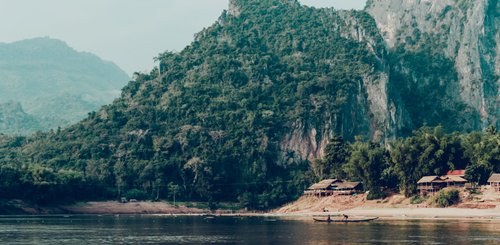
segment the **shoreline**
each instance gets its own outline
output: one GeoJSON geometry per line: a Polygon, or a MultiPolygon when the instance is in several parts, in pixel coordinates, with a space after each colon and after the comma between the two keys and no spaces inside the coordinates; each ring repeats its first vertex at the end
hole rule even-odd
{"type": "Polygon", "coordinates": [[[377,217],[381,220],[463,220],[486,221],[496,221],[500,222],[500,209],[477,209],[455,208],[450,208],[358,208],[336,212],[302,212],[283,214],[286,216],[300,216],[307,217],[332,215],[333,216],[338,216],[344,214],[354,217],[377,217]]]}
{"type": "MultiPolygon", "coordinates": [[[[150,217],[154,216],[159,217],[218,217],[249,218],[253,217],[282,219],[283,220],[297,220],[313,222],[312,218],[318,216],[311,214],[279,214],[267,213],[263,214],[247,213],[220,214],[202,213],[198,214],[194,213],[192,214],[188,213],[170,214],[141,214],[137,213],[123,214],[79,214],[75,213],[67,214],[62,213],[58,214],[24,214],[0,215],[0,219],[9,218],[27,218],[34,217],[32,218],[45,217],[62,217],[69,218],[74,217],[97,216],[139,216],[150,217]]],[[[496,223],[500,224],[500,216],[431,216],[357,216],[349,216],[353,218],[377,217],[381,221],[456,221],[479,222],[496,223]]]]}
{"type": "Polygon", "coordinates": [[[458,207],[438,208],[413,207],[378,208],[360,207],[341,211],[329,212],[300,211],[287,213],[283,213],[272,211],[262,213],[230,210],[217,210],[213,211],[202,209],[179,206],[175,207],[165,202],[144,202],[122,203],[114,201],[105,201],[101,202],[88,202],[65,206],[45,207],[22,206],[19,202],[16,202],[19,210],[23,210],[23,212],[1,214],[0,218],[6,217],[27,216],[57,216],[114,215],[134,215],[157,216],[202,216],[225,217],[264,217],[289,219],[312,220],[312,217],[329,215],[334,216],[345,214],[351,217],[379,217],[380,220],[460,220],[479,221],[500,222],[500,208],[488,209],[456,208],[458,207]]]}

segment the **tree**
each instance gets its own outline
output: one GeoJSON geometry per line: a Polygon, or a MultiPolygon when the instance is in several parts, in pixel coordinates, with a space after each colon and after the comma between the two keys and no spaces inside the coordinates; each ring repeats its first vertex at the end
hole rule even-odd
{"type": "Polygon", "coordinates": [[[325,176],[335,178],[342,179],[346,177],[343,167],[347,162],[349,158],[348,147],[341,136],[334,136],[327,145],[325,149],[325,158],[326,164],[322,165],[324,166],[322,172],[325,176]]]}
{"type": "Polygon", "coordinates": [[[370,198],[378,198],[383,196],[381,191],[382,175],[383,170],[387,167],[386,160],[386,153],[385,149],[373,143],[363,142],[357,141],[351,145],[351,155],[348,163],[343,167],[349,179],[354,179],[361,180],[365,189],[370,191],[370,198]]]}
{"type": "Polygon", "coordinates": [[[315,159],[312,164],[312,170],[316,178],[316,181],[322,180],[327,178],[329,174],[329,168],[327,165],[327,161],[324,159],[315,159]]]}
{"type": "Polygon", "coordinates": [[[462,144],[464,149],[464,153],[468,158],[470,162],[466,170],[466,177],[470,180],[475,181],[480,184],[485,184],[492,172],[500,172],[500,134],[497,133],[494,127],[490,126],[485,134],[475,132],[462,137],[462,144]]]}
{"type": "Polygon", "coordinates": [[[174,207],[176,204],[176,196],[179,192],[180,190],[180,186],[175,184],[172,182],[171,181],[168,185],[168,190],[170,194],[173,199],[174,207]]]}
{"type": "Polygon", "coordinates": [[[490,163],[489,163],[485,161],[480,161],[482,162],[470,164],[466,169],[466,173],[465,178],[470,181],[472,181],[481,185],[482,185],[486,184],[488,179],[492,172],[493,168],[490,163]]]}
{"type": "Polygon", "coordinates": [[[390,157],[393,170],[398,178],[399,186],[401,193],[408,197],[416,192],[416,183],[420,177],[421,178],[422,174],[417,172],[416,169],[418,162],[419,149],[416,148],[412,139],[407,139],[405,140],[397,141],[390,143],[390,157]]]}
{"type": "Polygon", "coordinates": [[[495,126],[491,125],[488,127],[487,127],[485,131],[487,135],[492,136],[496,135],[498,132],[495,126]]]}

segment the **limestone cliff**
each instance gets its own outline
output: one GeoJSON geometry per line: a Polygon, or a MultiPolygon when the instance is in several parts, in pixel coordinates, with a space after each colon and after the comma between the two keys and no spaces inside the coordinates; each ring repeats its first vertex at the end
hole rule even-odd
{"type": "Polygon", "coordinates": [[[499,14],[500,2],[496,0],[469,1],[465,0],[374,0],[367,3],[366,12],[371,15],[377,24],[377,28],[370,28],[370,19],[362,12],[326,10],[337,16],[333,24],[338,26],[337,31],[346,38],[350,38],[366,44],[368,52],[372,52],[379,60],[379,66],[360,83],[358,92],[341,114],[328,114],[323,122],[313,125],[299,121],[294,123],[294,130],[286,136],[282,144],[287,152],[296,152],[304,159],[313,159],[322,155],[329,138],[336,132],[351,140],[356,135],[366,135],[376,141],[381,141],[388,138],[407,135],[414,129],[426,125],[443,125],[450,130],[466,131],[483,129],[489,125],[499,126],[500,84],[499,32],[500,22],[499,14]]]}
{"type": "Polygon", "coordinates": [[[346,104],[339,113],[332,111],[324,111],[314,119],[301,118],[292,124],[291,132],[285,135],[281,145],[285,155],[291,155],[298,154],[301,159],[307,159],[311,160],[323,156],[326,145],[334,134],[340,134],[350,141],[356,136],[361,135],[376,141],[382,141],[387,137],[395,136],[397,117],[404,115],[403,111],[396,109],[398,105],[388,97],[389,69],[387,62],[387,53],[384,41],[376,28],[376,24],[368,14],[362,11],[336,11],[332,9],[316,10],[323,11],[326,16],[332,16],[324,21],[324,26],[332,26],[331,31],[338,32],[342,37],[356,41],[365,46],[365,51],[373,55],[376,59],[376,65],[366,72],[353,91],[346,104]]]}
{"type": "MultiPolygon", "coordinates": [[[[477,119],[468,122],[475,125],[470,129],[481,129],[491,124],[499,126],[498,118],[500,113],[499,104],[500,66],[499,47],[500,35],[498,31],[500,24],[500,2],[496,0],[372,0],[367,3],[366,11],[376,20],[379,29],[389,48],[394,49],[401,47],[408,51],[417,51],[429,46],[434,56],[442,54],[453,62],[457,77],[451,80],[445,81],[448,85],[446,91],[450,96],[454,96],[478,114],[477,119]]],[[[407,67],[410,71],[413,67],[407,67]]]]}
{"type": "MultiPolygon", "coordinates": [[[[450,131],[463,131],[480,130],[489,125],[499,126],[499,78],[500,62],[498,56],[499,31],[499,0],[468,1],[464,0],[373,0],[368,2],[365,11],[338,11],[334,9],[311,9],[303,11],[315,11],[320,18],[308,21],[316,21],[326,29],[365,46],[365,51],[375,57],[376,63],[369,71],[365,71],[356,88],[351,91],[343,108],[339,110],[316,111],[325,101],[313,101],[316,109],[312,117],[302,117],[292,121],[280,144],[284,156],[293,156],[292,159],[313,159],[321,156],[328,141],[334,134],[340,134],[349,141],[360,135],[379,142],[395,137],[408,135],[416,128],[427,125],[434,126],[441,124],[450,131]]],[[[245,18],[245,12],[250,6],[259,5],[269,13],[275,11],[278,5],[286,4],[291,8],[306,8],[294,0],[278,0],[256,1],[231,0],[228,14],[238,18],[245,18]]],[[[320,43],[325,40],[316,40],[320,43]]]]}

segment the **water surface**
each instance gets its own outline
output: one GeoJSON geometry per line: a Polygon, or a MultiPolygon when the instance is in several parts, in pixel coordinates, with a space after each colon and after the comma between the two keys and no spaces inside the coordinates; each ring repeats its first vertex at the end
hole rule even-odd
{"type": "Polygon", "coordinates": [[[367,223],[329,224],[312,222],[307,219],[301,220],[254,217],[216,217],[212,218],[196,217],[148,216],[37,216],[26,217],[18,216],[16,217],[0,217],[0,244],[180,244],[232,244],[236,243],[255,244],[382,244],[390,243],[395,244],[500,244],[500,225],[499,221],[493,222],[415,220],[401,221],[378,221],[367,223]]]}

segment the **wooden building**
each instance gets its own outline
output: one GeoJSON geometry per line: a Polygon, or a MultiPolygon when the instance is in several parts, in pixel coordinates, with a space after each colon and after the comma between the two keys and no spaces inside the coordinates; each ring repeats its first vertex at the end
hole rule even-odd
{"type": "Polygon", "coordinates": [[[457,175],[446,175],[444,176],[425,176],[420,179],[417,183],[417,187],[419,194],[423,196],[428,194],[432,194],[437,192],[443,188],[448,187],[452,187],[463,188],[468,181],[465,179],[457,175]]]}
{"type": "Polygon", "coordinates": [[[333,184],[341,181],[337,179],[326,179],[312,185],[304,191],[305,196],[306,195],[324,196],[328,196],[334,194],[331,190],[333,184]]]}
{"type": "Polygon", "coordinates": [[[357,193],[361,191],[362,186],[360,182],[347,182],[342,180],[334,179],[326,179],[312,185],[304,191],[304,195],[312,195],[320,197],[322,196],[341,195],[351,195],[357,193]]]}
{"type": "Polygon", "coordinates": [[[488,180],[488,182],[492,189],[497,192],[500,192],[500,175],[499,173],[495,173],[491,175],[491,176],[488,180]]]}
{"type": "Polygon", "coordinates": [[[345,195],[351,195],[357,193],[358,193],[362,190],[362,186],[360,182],[340,182],[342,183],[337,183],[334,187],[333,185],[333,190],[334,194],[345,195]]]}
{"type": "Polygon", "coordinates": [[[444,182],[446,185],[443,187],[464,187],[465,185],[468,181],[465,179],[457,175],[448,175],[440,177],[444,182]]]}
{"type": "Polygon", "coordinates": [[[428,194],[432,194],[437,192],[443,188],[443,180],[438,176],[423,176],[417,183],[417,188],[421,196],[424,196],[428,194]]]}

